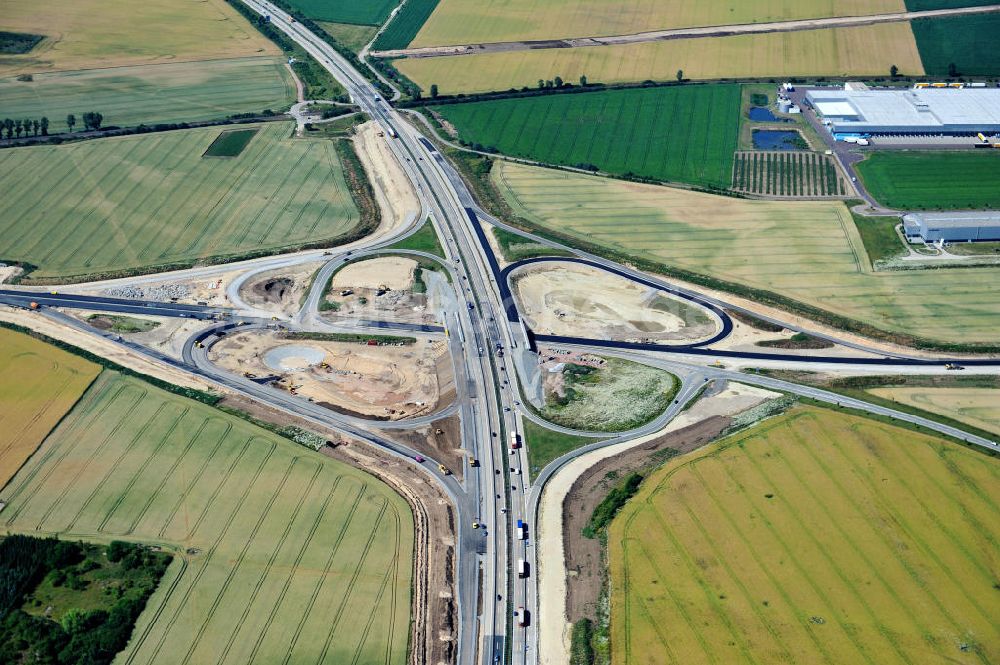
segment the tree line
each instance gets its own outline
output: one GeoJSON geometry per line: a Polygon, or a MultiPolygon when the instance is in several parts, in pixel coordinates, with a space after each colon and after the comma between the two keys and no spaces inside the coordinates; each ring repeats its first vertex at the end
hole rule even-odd
{"type": "MultiPolygon", "coordinates": [[[[29,118],[17,119],[6,118],[0,121],[0,133],[4,134],[3,138],[11,139],[32,136],[49,136],[50,120],[44,116],[36,119],[29,118]]],[[[84,112],[81,116],[84,131],[101,129],[104,117],[100,112],[84,112]]],[[[66,116],[66,124],[71,133],[78,122],[76,115],[71,113],[66,116]]]]}

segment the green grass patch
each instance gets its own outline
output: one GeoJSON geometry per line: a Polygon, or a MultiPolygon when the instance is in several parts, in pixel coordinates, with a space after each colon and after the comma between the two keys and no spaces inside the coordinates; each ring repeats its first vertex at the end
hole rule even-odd
{"type": "Polygon", "coordinates": [[[204,152],[202,157],[225,157],[223,158],[235,157],[241,154],[256,134],[258,130],[254,128],[251,129],[226,130],[220,133],[204,152]]]}
{"type": "Polygon", "coordinates": [[[624,89],[445,105],[432,108],[456,127],[463,142],[473,147],[543,162],[656,180],[681,182],[706,187],[727,188],[731,185],[734,155],[737,146],[741,97],[740,86],[727,84],[624,89]]]}
{"type": "Polygon", "coordinates": [[[388,346],[411,345],[416,343],[416,338],[410,337],[356,333],[327,333],[305,332],[290,332],[284,334],[281,338],[292,340],[302,340],[336,342],[344,342],[366,344],[373,342],[380,346],[388,346]]]}
{"type": "Polygon", "coordinates": [[[356,188],[361,195],[370,186],[346,141],[290,140],[290,123],[274,122],[261,125],[257,136],[238,159],[202,160],[205,147],[219,133],[217,128],[194,129],[54,146],[42,146],[1,151],[0,162],[12,194],[0,200],[0,256],[9,261],[22,261],[38,267],[27,280],[76,281],[95,275],[122,275],[265,254],[307,246],[326,246],[359,238],[377,226],[377,210],[372,197],[352,199],[356,188]],[[47,205],[38,206],[38,192],[45,192],[47,205]]]}
{"type": "Polygon", "coordinates": [[[852,212],[854,222],[862,239],[867,254],[873,266],[878,262],[903,256],[907,254],[906,249],[896,230],[896,226],[901,222],[895,217],[866,217],[852,212]]]}
{"type": "MultiPolygon", "coordinates": [[[[997,46],[1000,29],[1000,14],[992,13],[924,19],[912,21],[912,29],[926,74],[945,76],[951,74],[953,64],[955,76],[992,76],[1000,74],[1000,50],[997,46]]],[[[962,2],[963,6],[975,3],[962,2]]]]}
{"type": "Polygon", "coordinates": [[[571,639],[570,658],[569,665],[593,665],[594,661],[594,650],[592,645],[593,635],[593,625],[590,619],[585,618],[579,620],[573,624],[571,639]]]}
{"type": "Polygon", "coordinates": [[[442,258],[446,258],[443,248],[431,222],[428,219],[417,231],[390,246],[389,249],[403,249],[428,253],[442,258]]]}
{"type": "Polygon", "coordinates": [[[286,4],[299,11],[304,15],[317,21],[322,21],[349,24],[374,26],[381,25],[386,19],[394,8],[399,4],[399,0],[283,0],[286,4]]]}
{"type": "Polygon", "coordinates": [[[618,432],[635,428],[650,422],[669,406],[679,387],[679,382],[669,372],[637,363],[616,358],[607,358],[601,367],[567,364],[562,372],[562,390],[547,392],[545,407],[538,412],[545,419],[565,427],[589,431],[618,432]]]}
{"type": "Polygon", "coordinates": [[[565,454],[583,446],[600,441],[600,438],[587,437],[557,432],[542,426],[529,419],[523,419],[523,434],[528,453],[529,465],[532,474],[537,474],[549,463],[565,454]]]}
{"type": "Polygon", "coordinates": [[[137,126],[221,119],[240,113],[284,110],[294,101],[295,85],[281,57],[246,57],[232,59],[170,63],[33,74],[32,81],[21,82],[12,77],[0,78],[0,118],[49,118],[49,133],[67,132],[66,116],[73,113],[77,119],[76,131],[82,128],[81,113],[92,110],[102,112],[105,126],[137,126]]]}
{"type": "Polygon", "coordinates": [[[498,227],[493,227],[492,232],[499,246],[504,259],[509,262],[516,262],[532,258],[546,256],[554,256],[559,257],[574,256],[571,252],[552,248],[542,244],[534,242],[520,235],[498,227]]]}
{"type": "Polygon", "coordinates": [[[0,54],[11,55],[28,53],[39,43],[44,39],[44,35],[37,35],[35,34],[0,31],[0,54]]]}
{"type": "Polygon", "coordinates": [[[407,0],[393,20],[379,36],[373,46],[373,50],[388,50],[406,48],[412,41],[438,5],[439,0],[407,0]]]}
{"type": "Polygon", "coordinates": [[[88,322],[93,326],[102,329],[110,330],[119,333],[137,333],[150,331],[160,326],[160,322],[147,319],[143,319],[121,315],[98,314],[94,314],[87,317],[88,322]]]}
{"type": "Polygon", "coordinates": [[[624,505],[637,493],[644,477],[638,473],[632,472],[615,486],[595,508],[588,523],[583,530],[583,535],[589,538],[596,538],[611,522],[624,505]]]}
{"type": "Polygon", "coordinates": [[[951,152],[875,152],[856,166],[867,189],[883,206],[899,209],[968,209],[1000,207],[1000,155],[1000,151],[983,151],[951,152]]]}
{"type": "Polygon", "coordinates": [[[11,534],[0,542],[0,579],[4,580],[0,613],[0,662],[87,663],[94,665],[110,664],[117,653],[127,645],[135,624],[171,561],[171,555],[150,550],[140,545],[115,541],[107,547],[11,534]]]}
{"type": "Polygon", "coordinates": [[[365,25],[358,25],[345,23],[323,22],[317,24],[332,38],[355,53],[360,52],[363,47],[371,41],[377,31],[377,27],[365,25]]]}

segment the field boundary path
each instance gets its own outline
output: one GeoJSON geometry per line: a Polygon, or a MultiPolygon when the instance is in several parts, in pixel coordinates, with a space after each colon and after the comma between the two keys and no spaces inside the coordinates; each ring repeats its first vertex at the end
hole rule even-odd
{"type": "Polygon", "coordinates": [[[845,27],[854,27],[950,16],[999,12],[1000,4],[985,6],[902,12],[857,16],[835,17],[756,23],[665,29],[621,35],[580,37],[562,39],[498,42],[423,47],[370,52],[371,56],[388,58],[401,57],[422,58],[502,52],[619,45],[671,40],[731,36],[737,35],[803,31],[845,27]]]}

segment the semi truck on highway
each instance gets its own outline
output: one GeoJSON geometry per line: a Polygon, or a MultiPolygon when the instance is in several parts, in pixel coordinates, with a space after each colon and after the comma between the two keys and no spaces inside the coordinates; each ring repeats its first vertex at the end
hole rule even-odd
{"type": "Polygon", "coordinates": [[[523,559],[519,559],[517,566],[518,577],[523,579],[528,577],[528,566],[527,562],[523,559]]]}
{"type": "Polygon", "coordinates": [[[518,621],[518,626],[522,628],[529,626],[530,622],[530,618],[528,612],[523,606],[519,606],[517,611],[518,621]]]}
{"type": "Polygon", "coordinates": [[[519,519],[517,522],[516,530],[518,540],[527,540],[527,526],[523,521],[519,519]]]}
{"type": "Polygon", "coordinates": [[[512,451],[516,450],[521,448],[521,442],[518,433],[512,431],[511,436],[511,440],[510,447],[512,451]]]}
{"type": "Polygon", "coordinates": [[[394,139],[398,138],[398,135],[395,129],[390,126],[386,130],[390,137],[394,139]]]}

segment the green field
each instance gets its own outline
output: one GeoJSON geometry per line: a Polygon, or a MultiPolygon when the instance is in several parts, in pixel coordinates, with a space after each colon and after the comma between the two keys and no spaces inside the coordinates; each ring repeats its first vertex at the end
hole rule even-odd
{"type": "Polygon", "coordinates": [[[996,48],[1000,29],[1000,13],[990,14],[921,19],[912,22],[913,31],[924,68],[928,75],[949,75],[949,64],[954,63],[957,76],[995,76],[1000,74],[1000,49],[996,48]]]}
{"type": "Polygon", "coordinates": [[[524,218],[531,226],[625,262],[633,257],[657,264],[647,270],[678,270],[681,276],[803,312],[799,304],[811,308],[808,315],[874,335],[886,330],[895,341],[913,344],[928,341],[957,345],[995,345],[1000,321],[1000,291],[992,287],[1000,278],[1000,268],[873,271],[849,209],[840,201],[752,201],[652,185],[644,185],[517,164],[496,163],[490,176],[517,216],[524,218]],[[829,318],[831,314],[854,322],[829,318]]]}
{"type": "Polygon", "coordinates": [[[283,110],[294,101],[295,89],[292,79],[281,58],[253,57],[191,63],[187,62],[51,73],[34,74],[32,82],[21,82],[12,77],[0,78],[0,118],[50,118],[50,133],[66,131],[66,114],[72,113],[77,116],[77,130],[82,129],[79,115],[89,110],[103,113],[105,126],[120,126],[218,119],[237,113],[258,112],[264,109],[283,110]]]}
{"type": "Polygon", "coordinates": [[[995,4],[995,0],[905,0],[906,9],[909,11],[923,11],[937,9],[959,8],[990,5],[995,4]]]}
{"type": "Polygon", "coordinates": [[[767,152],[749,151],[736,154],[733,175],[733,189],[743,192],[774,196],[797,197],[817,197],[842,195],[846,193],[844,182],[840,177],[831,158],[817,153],[796,151],[767,152]]]}
{"type": "Polygon", "coordinates": [[[995,620],[999,524],[994,517],[1000,501],[1000,463],[995,459],[938,438],[826,409],[801,407],[677,460],[651,475],[611,525],[608,536],[611,590],[611,641],[614,664],[787,663],[831,664],[994,663],[1000,658],[1000,628],[995,620]]]}
{"type": "Polygon", "coordinates": [[[358,25],[381,25],[386,19],[394,8],[399,4],[399,0],[286,0],[286,4],[298,10],[307,17],[315,20],[358,25]]]}
{"type": "Polygon", "coordinates": [[[355,231],[359,218],[332,141],[288,139],[291,128],[286,122],[261,124],[259,134],[239,157],[222,160],[201,158],[220,130],[216,128],[177,131],[64,145],[8,149],[0,152],[0,167],[7,176],[9,192],[0,202],[0,258],[26,262],[39,267],[30,278],[61,279],[101,273],[147,270],[155,266],[185,264],[221,256],[268,252],[329,239],[343,238],[355,231]]]}
{"type": "Polygon", "coordinates": [[[507,154],[549,163],[585,168],[595,168],[614,174],[634,174],[647,178],[726,188],[730,186],[739,128],[740,88],[736,85],[695,86],[615,90],[437,106],[432,108],[456,127],[462,140],[507,154]]]}
{"type": "Polygon", "coordinates": [[[106,371],[0,496],[7,505],[0,516],[3,530],[97,541],[120,539],[160,545],[175,552],[175,559],[139,621],[129,645],[116,662],[124,664],[241,663],[405,663],[407,654],[413,524],[406,501],[374,478],[205,405],[161,391],[141,381],[106,371]]]}
{"type": "Polygon", "coordinates": [[[567,434],[548,429],[528,419],[524,419],[522,433],[525,440],[531,473],[538,474],[548,463],[569,452],[588,444],[599,442],[604,439],[567,434]]]}
{"type": "Polygon", "coordinates": [[[939,209],[1000,208],[1000,149],[972,152],[875,152],[857,165],[857,170],[870,194],[884,206],[900,209],[939,209]]]}
{"type": "Polygon", "coordinates": [[[373,46],[373,50],[385,50],[405,48],[410,44],[438,5],[439,0],[407,0],[392,22],[386,27],[373,46]]]}
{"type": "Polygon", "coordinates": [[[4,31],[0,31],[0,54],[21,54],[28,53],[39,43],[44,39],[43,35],[30,34],[4,31]]]}
{"type": "Polygon", "coordinates": [[[354,52],[357,53],[371,40],[377,30],[375,26],[358,25],[342,23],[324,22],[317,23],[328,35],[354,52]]]}
{"type": "Polygon", "coordinates": [[[209,146],[203,155],[205,157],[222,157],[226,158],[239,156],[249,144],[258,131],[257,127],[250,129],[228,130],[223,130],[209,146]]]}

